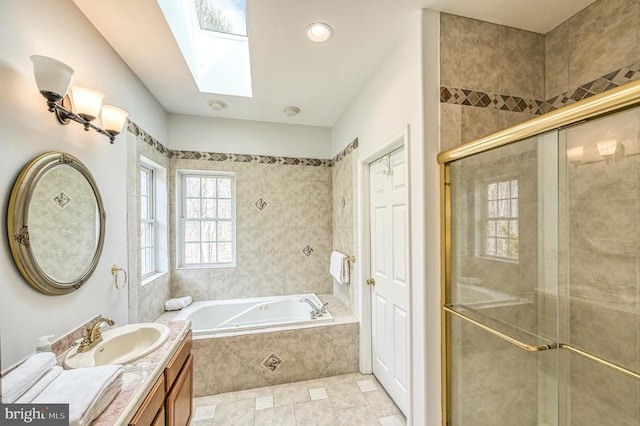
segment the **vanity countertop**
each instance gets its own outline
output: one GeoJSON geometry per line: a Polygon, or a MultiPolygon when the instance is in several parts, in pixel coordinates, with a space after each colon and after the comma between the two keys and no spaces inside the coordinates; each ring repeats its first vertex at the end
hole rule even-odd
{"type": "Polygon", "coordinates": [[[141,405],[146,396],[158,379],[163,373],[166,366],[191,327],[190,321],[174,321],[165,323],[169,328],[169,337],[165,343],[152,353],[134,362],[124,365],[123,386],[122,390],[111,403],[92,424],[103,426],[126,425],[133,417],[141,405]]]}

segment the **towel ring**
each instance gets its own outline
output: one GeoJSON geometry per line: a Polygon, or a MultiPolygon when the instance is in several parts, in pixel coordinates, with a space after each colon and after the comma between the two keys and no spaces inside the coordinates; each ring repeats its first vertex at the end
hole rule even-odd
{"type": "Polygon", "coordinates": [[[114,285],[116,289],[120,289],[121,288],[118,284],[118,279],[120,271],[121,272],[123,272],[124,276],[124,280],[122,284],[122,288],[127,284],[128,280],[128,276],[127,272],[124,268],[120,267],[116,264],[112,264],[111,272],[114,277],[114,285]]]}

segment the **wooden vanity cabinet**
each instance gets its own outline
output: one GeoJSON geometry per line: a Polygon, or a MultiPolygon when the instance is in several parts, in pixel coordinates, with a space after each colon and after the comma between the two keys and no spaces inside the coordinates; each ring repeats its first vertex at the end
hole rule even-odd
{"type": "Polygon", "coordinates": [[[137,412],[129,424],[131,426],[188,426],[192,416],[193,380],[193,357],[191,353],[192,343],[192,334],[190,330],[181,343],[178,349],[167,365],[164,372],[154,385],[137,412]]]}

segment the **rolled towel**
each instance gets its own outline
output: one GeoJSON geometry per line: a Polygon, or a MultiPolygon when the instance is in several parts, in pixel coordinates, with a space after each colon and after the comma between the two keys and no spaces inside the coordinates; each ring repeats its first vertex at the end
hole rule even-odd
{"type": "Polygon", "coordinates": [[[88,424],[96,418],[121,390],[122,384],[123,367],[119,365],[109,365],[100,367],[82,368],[64,371],[34,399],[31,403],[69,403],[69,426],[80,426],[88,424]]]}
{"type": "Polygon", "coordinates": [[[14,402],[21,404],[25,404],[30,403],[47,387],[62,373],[63,369],[62,367],[55,365],[57,366],[52,367],[30,388],[21,396],[14,402]]]}
{"type": "Polygon", "coordinates": [[[7,404],[15,403],[18,398],[26,392],[44,375],[48,372],[50,368],[56,365],[56,359],[53,352],[41,352],[33,355],[5,376],[2,380],[2,403],[7,404]]]}
{"type": "Polygon", "coordinates": [[[330,274],[340,283],[350,283],[350,264],[347,256],[344,254],[334,250],[331,255],[330,262],[330,274]]]}
{"type": "Polygon", "coordinates": [[[179,310],[185,307],[190,305],[192,302],[192,296],[185,296],[183,297],[173,298],[166,301],[165,304],[165,310],[168,311],[179,310]]]}

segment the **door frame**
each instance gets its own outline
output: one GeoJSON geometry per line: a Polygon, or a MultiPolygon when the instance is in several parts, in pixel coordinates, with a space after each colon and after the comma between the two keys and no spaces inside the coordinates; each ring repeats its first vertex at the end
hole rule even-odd
{"type": "Polygon", "coordinates": [[[359,260],[356,264],[356,273],[360,278],[355,292],[356,300],[356,314],[360,321],[359,346],[359,360],[360,372],[364,374],[372,374],[373,368],[372,333],[372,304],[370,287],[364,283],[369,276],[371,268],[370,197],[369,164],[399,148],[404,148],[405,170],[405,180],[407,184],[407,231],[406,248],[407,258],[406,271],[409,278],[407,295],[408,341],[408,387],[409,393],[408,424],[411,424],[410,419],[413,402],[413,355],[412,290],[413,285],[411,263],[412,256],[411,245],[412,238],[411,227],[411,190],[409,152],[409,139],[410,129],[408,124],[389,138],[377,149],[365,157],[359,159],[357,166],[358,192],[358,256],[359,260]]]}

